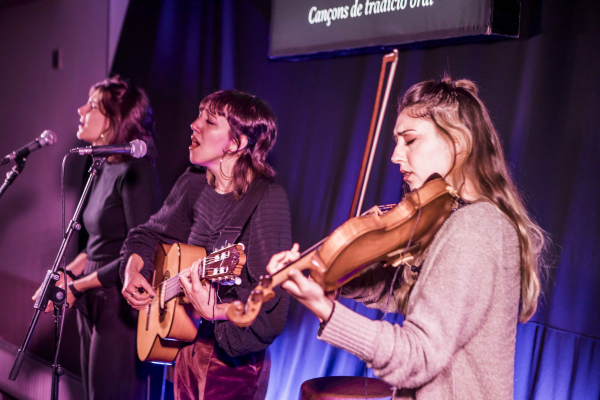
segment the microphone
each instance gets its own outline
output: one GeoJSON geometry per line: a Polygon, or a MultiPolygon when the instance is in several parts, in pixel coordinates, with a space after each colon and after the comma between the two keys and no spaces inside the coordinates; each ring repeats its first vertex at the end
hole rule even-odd
{"type": "Polygon", "coordinates": [[[136,139],[129,143],[121,144],[97,146],[91,146],[75,148],[70,150],[70,153],[75,153],[81,155],[86,155],[90,154],[94,156],[101,156],[105,157],[122,154],[129,155],[135,158],[140,158],[145,156],[147,152],[147,145],[143,140],[136,139]]]}
{"type": "Polygon", "coordinates": [[[0,165],[7,163],[11,160],[18,158],[23,158],[28,156],[32,152],[42,147],[52,145],[57,142],[57,135],[53,132],[49,130],[45,130],[39,137],[30,142],[18,149],[7,155],[0,161],[0,165]]]}

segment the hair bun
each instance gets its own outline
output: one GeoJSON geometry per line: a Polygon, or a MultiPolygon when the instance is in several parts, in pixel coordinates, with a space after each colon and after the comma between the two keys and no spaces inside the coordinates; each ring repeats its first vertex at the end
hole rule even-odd
{"type": "Polygon", "coordinates": [[[458,88],[462,88],[474,95],[477,95],[479,90],[477,86],[473,81],[466,79],[461,79],[454,82],[454,83],[458,88]]]}
{"type": "Polygon", "coordinates": [[[441,82],[446,84],[454,89],[456,89],[456,85],[455,83],[450,76],[451,75],[445,74],[441,81],[441,82]]]}
{"type": "Polygon", "coordinates": [[[451,87],[452,89],[461,88],[468,91],[473,95],[478,95],[478,88],[476,84],[472,81],[467,79],[462,79],[453,81],[449,74],[445,74],[441,81],[451,87]]]}

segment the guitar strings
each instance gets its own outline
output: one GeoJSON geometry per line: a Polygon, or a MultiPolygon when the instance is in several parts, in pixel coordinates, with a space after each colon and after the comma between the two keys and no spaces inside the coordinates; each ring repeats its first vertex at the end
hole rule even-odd
{"type": "MultiPolygon", "coordinates": [[[[223,260],[218,259],[215,257],[211,258],[213,259],[206,258],[207,262],[206,264],[211,264],[222,261],[223,260]]],[[[161,284],[161,285],[170,282],[168,281],[173,281],[177,279],[181,273],[181,272],[168,279],[162,283],[161,284]]],[[[211,271],[213,272],[218,269],[218,267],[216,268],[206,268],[205,271],[207,272],[211,271]]]]}
{"type": "MultiPolygon", "coordinates": [[[[161,283],[159,286],[164,286],[165,290],[165,296],[169,297],[174,294],[178,294],[181,290],[179,282],[179,275],[182,273],[179,273],[174,276],[161,283]],[[176,291],[173,294],[173,289],[176,291]]],[[[224,261],[216,257],[205,257],[206,264],[211,264],[224,261]]],[[[219,269],[219,267],[215,268],[205,268],[205,273],[213,273],[219,269]]]]}
{"type": "MultiPolygon", "coordinates": [[[[169,286],[173,286],[177,284],[178,286],[179,279],[179,275],[182,273],[178,273],[178,274],[168,279],[159,285],[169,286]]],[[[221,268],[205,268],[206,276],[210,274],[215,274],[215,271],[217,271],[221,268]]]]}

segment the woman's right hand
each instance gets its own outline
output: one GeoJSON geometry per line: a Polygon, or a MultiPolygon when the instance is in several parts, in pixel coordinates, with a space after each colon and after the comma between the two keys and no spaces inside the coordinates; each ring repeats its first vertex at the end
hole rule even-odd
{"type": "Polygon", "coordinates": [[[143,266],[143,260],[138,254],[132,254],[128,261],[125,269],[123,289],[121,293],[132,307],[138,310],[144,309],[147,305],[151,303],[152,299],[156,294],[153,288],[140,272],[143,266]],[[139,289],[143,289],[146,293],[141,293],[139,289]]]}

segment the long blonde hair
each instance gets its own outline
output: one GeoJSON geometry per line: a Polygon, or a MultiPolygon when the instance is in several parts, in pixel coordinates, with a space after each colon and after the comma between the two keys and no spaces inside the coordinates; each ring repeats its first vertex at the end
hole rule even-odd
{"type": "Polygon", "coordinates": [[[447,76],[441,81],[426,81],[413,85],[401,99],[398,112],[407,111],[411,117],[430,119],[436,126],[439,132],[453,143],[458,143],[462,150],[460,156],[455,157],[454,165],[450,173],[460,192],[468,176],[476,191],[498,207],[513,223],[518,235],[520,248],[521,300],[520,321],[525,322],[531,318],[537,309],[538,298],[540,294],[540,271],[545,266],[542,255],[546,244],[546,235],[527,212],[522,198],[515,186],[508,170],[499,138],[485,106],[478,96],[478,88],[472,81],[464,79],[453,81],[447,76]]]}

